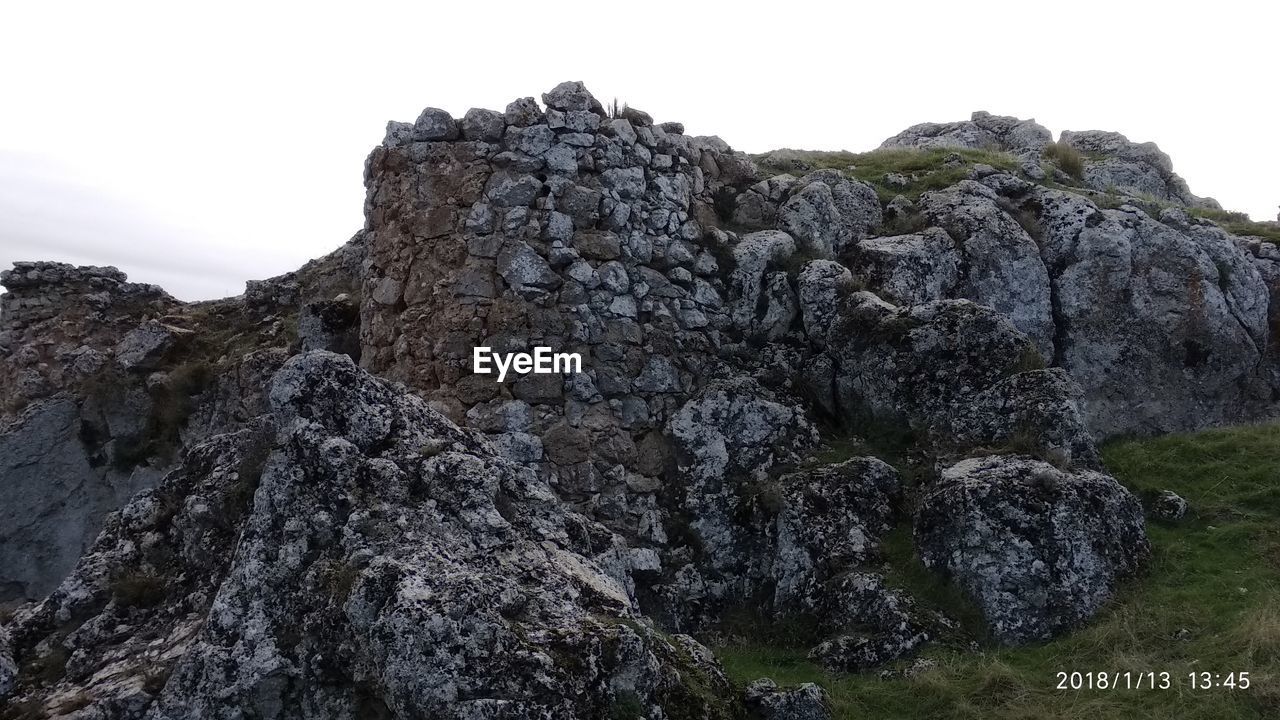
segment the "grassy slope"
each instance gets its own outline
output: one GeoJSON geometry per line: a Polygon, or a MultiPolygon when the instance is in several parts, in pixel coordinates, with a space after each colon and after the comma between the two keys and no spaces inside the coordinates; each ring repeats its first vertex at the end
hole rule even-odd
{"type": "MultiPolygon", "coordinates": [[[[1004,171],[1014,171],[1018,166],[1016,158],[1004,152],[957,148],[919,150],[894,148],[875,150],[863,153],[812,151],[787,151],[805,162],[814,169],[836,169],[848,176],[863,180],[875,187],[882,201],[886,202],[901,194],[913,200],[926,191],[944,189],[966,178],[976,163],[987,164],[1004,171]],[[886,184],[885,174],[898,173],[907,177],[909,183],[902,188],[886,184]],[[959,162],[947,163],[948,156],[959,156],[959,162]]],[[[789,172],[802,175],[804,171],[773,163],[769,154],[754,157],[766,174],[789,172]]]]}
{"type": "MultiPolygon", "coordinates": [[[[1110,444],[1103,453],[1115,476],[1138,494],[1171,488],[1189,501],[1193,511],[1181,525],[1149,527],[1154,555],[1148,574],[1127,586],[1117,600],[1086,629],[1044,645],[1009,650],[980,642],[981,652],[969,653],[935,646],[923,654],[939,664],[911,678],[880,679],[876,674],[832,676],[806,661],[804,649],[734,645],[717,649],[730,675],[742,683],[767,675],[782,684],[815,681],[827,686],[843,718],[1157,718],[1251,718],[1280,716],[1280,487],[1280,426],[1257,426],[1110,444]],[[1055,690],[1057,671],[1170,671],[1174,685],[1170,690],[1055,690]],[[1194,670],[1215,672],[1250,671],[1251,689],[1190,690],[1186,674],[1194,670]]],[[[956,602],[911,559],[905,531],[898,531],[886,545],[894,581],[920,592],[928,602],[942,606],[956,602]]],[[[961,606],[961,618],[971,615],[961,606]]]]}

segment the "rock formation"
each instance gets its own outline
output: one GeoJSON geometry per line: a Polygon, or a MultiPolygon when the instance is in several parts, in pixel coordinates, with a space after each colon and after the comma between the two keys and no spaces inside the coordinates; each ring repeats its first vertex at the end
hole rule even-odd
{"type": "Polygon", "coordinates": [[[1202,207],[1158,150],[1108,133],[1063,133],[1060,143],[1084,154],[1084,175],[1073,185],[1046,153],[1053,136],[1036,123],[977,112],[969,122],[918,125],[884,143],[895,157],[939,156],[948,181],[917,188],[923,170],[876,180],[826,166],[772,175],[716,137],[692,137],[633,108],[611,117],[579,82],[493,110],[424,110],[414,122],[393,122],[366,162],[365,228],[335,253],[223,301],[183,304],[114,270],[26,262],[1,277],[0,386],[8,400],[0,433],[0,486],[17,502],[0,509],[0,600],[20,601],[0,633],[0,696],[30,715],[118,718],[241,717],[642,718],[827,718],[831,704],[819,688],[733,687],[699,637],[746,613],[763,626],[800,620],[810,658],[837,672],[870,669],[965,632],[945,610],[926,606],[885,572],[891,538],[911,536],[916,560],[970,596],[1000,643],[1042,642],[1087,622],[1149,555],[1140,505],[1105,471],[1096,442],[1115,434],[1164,432],[1269,416],[1280,384],[1271,328],[1280,311],[1280,251],[1257,238],[1237,237],[1195,214],[1202,207]],[[582,373],[495,376],[473,372],[474,348],[525,353],[538,346],[581,354],[582,373]],[[976,148],[1001,167],[965,159],[976,148]]]}

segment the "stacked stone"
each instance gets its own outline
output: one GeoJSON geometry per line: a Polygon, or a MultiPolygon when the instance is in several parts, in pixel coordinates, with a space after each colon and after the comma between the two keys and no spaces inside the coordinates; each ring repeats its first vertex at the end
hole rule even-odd
{"type": "Polygon", "coordinates": [[[605,517],[628,513],[658,536],[653,497],[666,461],[659,429],[701,381],[719,371],[721,350],[734,342],[719,258],[733,238],[712,228],[712,197],[723,183],[751,176],[754,168],[717,138],[689,138],[678,123],[655,124],[638,110],[611,119],[580,83],[563,83],[543,96],[545,111],[530,97],[512,102],[504,112],[471,109],[459,122],[440,109],[426,109],[415,123],[390,123],[385,143],[373,151],[366,168],[369,251],[362,303],[362,364],[420,390],[445,414],[488,432],[517,460],[538,462],[566,496],[593,502],[605,517]],[[504,382],[471,372],[473,347],[488,346],[496,352],[528,352],[536,345],[583,355],[583,373],[574,375],[532,375],[504,382]]]}
{"type": "Polygon", "coordinates": [[[0,407],[0,415],[60,390],[76,378],[96,370],[105,360],[105,353],[145,316],[164,314],[180,304],[156,285],[128,283],[124,273],[113,267],[80,267],[54,262],[16,262],[13,268],[0,273],[0,283],[9,291],[0,297],[0,370],[0,396],[9,399],[8,407],[0,407]]]}

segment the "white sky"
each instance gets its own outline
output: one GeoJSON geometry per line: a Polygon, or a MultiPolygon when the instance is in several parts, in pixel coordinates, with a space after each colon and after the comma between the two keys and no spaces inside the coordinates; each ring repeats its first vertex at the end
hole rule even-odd
{"type": "Polygon", "coordinates": [[[119,265],[134,281],[158,283],[183,300],[240,294],[245,280],[283,273],[340,245],[362,225],[362,162],[390,119],[412,121],[424,106],[443,107],[459,117],[472,105],[500,109],[517,96],[539,96],[561,80],[582,80],[603,101],[615,96],[664,120],[682,120],[691,134],[716,134],[749,153],[781,147],[866,150],[915,122],[965,120],[974,109],[1035,119],[1053,130],[1107,129],[1160,144],[1193,190],[1260,219],[1274,219],[1280,200],[1276,40],[1280,2],[985,2],[839,3],[552,2],[348,3],[340,8],[318,3],[0,2],[0,268],[22,258],[119,265]]]}

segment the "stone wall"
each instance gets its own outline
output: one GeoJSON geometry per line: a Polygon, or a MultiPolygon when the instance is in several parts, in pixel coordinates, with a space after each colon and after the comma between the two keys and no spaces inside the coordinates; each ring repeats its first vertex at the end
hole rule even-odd
{"type": "Polygon", "coordinates": [[[127,282],[126,274],[113,267],[80,267],[54,262],[17,262],[13,268],[0,273],[0,284],[8,291],[0,297],[0,375],[0,396],[7,401],[0,409],[0,417],[17,410],[36,399],[52,395],[76,380],[98,370],[106,360],[105,354],[145,317],[164,315],[180,304],[157,286],[127,282]]]}
{"type": "Polygon", "coordinates": [[[361,310],[363,366],[416,388],[451,418],[491,433],[514,459],[537,462],[564,496],[593,504],[605,516],[649,513],[668,457],[659,429],[690,393],[720,371],[740,339],[728,310],[729,237],[717,229],[712,200],[719,186],[751,177],[754,167],[717,138],[686,137],[677,123],[655,124],[638,110],[611,119],[579,83],[564,83],[543,96],[545,111],[530,97],[513,102],[502,112],[472,109],[459,122],[440,110],[426,109],[414,124],[390,123],[385,143],[373,151],[366,166],[368,255],[361,310]],[[582,354],[584,372],[574,375],[531,375],[504,382],[472,373],[472,352],[477,345],[508,353],[540,346],[582,354]]]}

